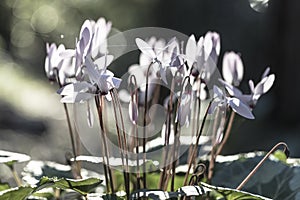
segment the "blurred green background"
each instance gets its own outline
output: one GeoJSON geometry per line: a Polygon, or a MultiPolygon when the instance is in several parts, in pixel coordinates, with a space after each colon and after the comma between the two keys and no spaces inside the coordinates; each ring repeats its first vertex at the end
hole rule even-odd
{"type": "MultiPolygon", "coordinates": [[[[242,88],[247,91],[247,82],[251,77],[257,82],[266,67],[271,67],[271,72],[276,74],[276,81],[270,92],[261,98],[255,110],[256,120],[251,121],[238,118],[235,123],[233,133],[224,153],[228,154],[256,150],[269,150],[276,142],[285,141],[290,145],[292,156],[300,156],[300,147],[298,146],[300,126],[298,114],[300,110],[299,78],[300,74],[300,26],[299,22],[300,16],[300,1],[294,0],[285,1],[281,0],[249,0],[188,0],[184,1],[176,0],[69,0],[1,0],[0,5],[0,144],[1,149],[23,152],[31,155],[36,159],[51,159],[59,161],[64,161],[64,151],[70,151],[70,145],[62,107],[59,101],[60,97],[55,93],[57,86],[49,84],[44,72],[45,46],[46,42],[64,43],[68,48],[73,48],[82,23],[86,19],[96,19],[103,17],[112,22],[113,27],[121,31],[134,28],[152,26],[170,28],[188,35],[193,33],[198,37],[210,30],[219,32],[221,36],[221,54],[228,50],[232,50],[241,53],[245,68],[245,76],[242,88]]],[[[125,62],[123,67],[128,67],[130,63],[136,62],[136,60],[125,62]]]]}

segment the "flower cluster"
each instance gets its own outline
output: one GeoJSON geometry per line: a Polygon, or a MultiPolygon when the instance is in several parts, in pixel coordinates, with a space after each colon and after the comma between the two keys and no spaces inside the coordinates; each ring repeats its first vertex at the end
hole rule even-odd
{"type": "Polygon", "coordinates": [[[100,18],[97,22],[90,20],[86,20],[82,26],[80,32],[79,37],[75,46],[75,49],[66,49],[62,44],[57,47],[56,44],[47,45],[47,56],[45,62],[45,70],[48,78],[52,81],[58,79],[60,84],[63,87],[57,92],[63,96],[61,102],[66,103],[72,103],[85,101],[93,97],[98,94],[107,95],[112,88],[118,88],[122,79],[114,77],[113,73],[107,69],[113,59],[113,55],[108,55],[107,44],[107,37],[111,29],[111,22],[106,22],[104,18],[100,18]]]}
{"type": "MultiPolygon", "coordinates": [[[[166,188],[171,175],[174,188],[174,174],[176,161],[179,157],[178,152],[180,141],[180,132],[182,127],[192,125],[191,146],[188,157],[189,172],[197,156],[199,139],[204,129],[204,124],[208,115],[213,114],[217,109],[223,116],[220,123],[215,120],[214,124],[219,125],[212,135],[216,136],[214,145],[219,145],[222,141],[225,124],[229,124],[226,129],[232,124],[231,117],[228,123],[225,114],[228,109],[248,119],[255,119],[252,110],[261,96],[270,90],[275,79],[275,74],[269,74],[269,68],[264,72],[260,82],[255,85],[253,81],[249,80],[250,94],[244,94],[238,87],[243,79],[244,67],[240,55],[234,52],[225,52],[222,63],[223,79],[216,80],[215,76],[221,49],[220,35],[215,32],[209,32],[197,39],[193,34],[184,42],[175,37],[168,40],[154,37],[144,39],[137,37],[134,41],[137,48],[140,52],[139,63],[128,67],[128,90],[120,90],[118,94],[115,89],[119,88],[122,80],[116,77],[108,68],[113,61],[114,57],[108,50],[107,38],[111,29],[111,23],[102,18],[97,21],[87,20],[83,23],[74,49],[66,49],[64,45],[46,44],[47,55],[45,61],[45,71],[49,80],[58,82],[60,86],[58,93],[62,96],[61,100],[66,109],[66,103],[78,103],[87,102],[88,110],[88,124],[92,126],[92,114],[89,99],[95,99],[104,151],[103,162],[107,169],[106,182],[110,184],[111,192],[114,190],[109,161],[110,157],[105,139],[107,134],[103,123],[108,120],[103,119],[105,97],[112,105],[118,139],[118,143],[123,166],[125,183],[129,182],[128,172],[128,151],[139,153],[141,148],[143,152],[143,162],[146,162],[146,139],[151,122],[151,106],[159,104],[166,114],[162,127],[159,127],[163,146],[174,145],[171,152],[167,149],[161,161],[163,166],[161,171],[160,188],[166,188]],[[125,134],[124,120],[120,100],[127,102],[129,107],[128,119],[131,123],[131,134],[125,134]],[[200,110],[202,102],[208,105],[204,114],[200,110]],[[143,137],[140,137],[138,126],[143,123],[143,137]],[[161,93],[160,89],[167,86],[169,93],[161,93]],[[160,97],[166,99],[159,102],[160,97]],[[216,85],[222,85],[224,89],[216,85]]],[[[142,169],[144,187],[146,184],[146,170],[142,169]]],[[[211,156],[218,155],[222,148],[222,143],[217,152],[212,152],[211,156]]],[[[80,155],[74,149],[74,155],[80,155]]],[[[188,172],[185,179],[186,185],[188,172]]],[[[69,121],[67,109],[66,113],[69,121]]]]}

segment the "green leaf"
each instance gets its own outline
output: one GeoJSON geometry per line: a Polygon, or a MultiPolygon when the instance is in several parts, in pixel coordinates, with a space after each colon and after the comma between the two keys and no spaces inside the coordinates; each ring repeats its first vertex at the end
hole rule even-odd
{"type": "MultiPolygon", "coordinates": [[[[262,166],[258,170],[249,180],[242,189],[246,191],[264,196],[266,196],[275,200],[288,199],[294,199],[300,196],[300,169],[299,165],[290,165],[286,163],[281,161],[277,158],[278,154],[276,157],[272,156],[264,162],[262,166]]],[[[255,153],[241,154],[238,155],[221,157],[224,162],[220,162],[216,163],[214,173],[212,180],[212,184],[224,187],[235,188],[240,184],[249,173],[258,163],[263,157],[265,153],[259,152],[255,153]]],[[[297,160],[294,160],[294,163],[297,163],[297,160]]],[[[289,162],[289,159],[286,160],[289,162]]]]}
{"type": "Polygon", "coordinates": [[[6,190],[10,188],[9,184],[7,183],[2,183],[0,180],[0,191],[6,190]]]}
{"type": "Polygon", "coordinates": [[[201,183],[201,187],[202,185],[206,190],[206,192],[207,194],[210,189],[209,196],[209,197],[214,199],[237,200],[250,200],[248,199],[255,200],[271,200],[268,198],[247,192],[234,189],[218,187],[210,185],[205,183],[201,183]]]}
{"type": "Polygon", "coordinates": [[[254,200],[270,200],[270,199],[257,195],[246,192],[228,188],[216,187],[205,183],[201,183],[199,186],[195,185],[196,186],[184,186],[180,188],[175,192],[168,192],[160,190],[150,190],[144,189],[138,190],[131,194],[131,199],[139,199],[144,197],[156,200],[162,200],[174,198],[179,199],[177,198],[184,197],[201,197],[201,199],[215,199],[238,200],[236,199],[243,200],[249,199],[254,200]]]}
{"type": "Polygon", "coordinates": [[[20,187],[16,188],[13,188],[6,190],[0,192],[0,200],[23,200],[27,197],[32,193],[34,189],[31,187],[20,187]]]}
{"type": "MultiPolygon", "coordinates": [[[[46,177],[67,178],[73,178],[73,176],[71,166],[67,165],[60,164],[55,162],[47,161],[45,161],[31,160],[26,166],[23,170],[22,175],[23,173],[23,180],[30,185],[36,185],[42,177],[46,176],[46,177]]],[[[95,172],[89,170],[83,169],[81,169],[81,173],[83,177],[98,177],[102,178],[103,177],[99,174],[95,172]]]]}
{"type": "Polygon", "coordinates": [[[75,191],[81,194],[81,195],[85,195],[92,190],[102,183],[102,180],[101,180],[97,178],[90,178],[77,180],[73,179],[61,178],[62,179],[54,178],[42,177],[35,191],[48,187],[53,187],[61,189],[70,189],[75,191]]]}
{"type": "Polygon", "coordinates": [[[11,168],[14,163],[19,163],[28,161],[32,158],[31,157],[25,154],[22,154],[8,151],[0,150],[0,163],[2,163],[7,165],[11,168]]]}
{"type": "Polygon", "coordinates": [[[39,196],[44,197],[44,196],[37,192],[45,188],[53,187],[61,189],[69,189],[77,192],[82,195],[85,195],[96,187],[103,181],[97,178],[90,178],[78,180],[67,179],[63,178],[62,179],[54,178],[42,177],[37,187],[21,187],[9,189],[4,191],[0,192],[0,200],[12,200],[10,199],[19,200],[23,200],[32,195],[32,198],[36,198],[35,199],[39,196]]]}

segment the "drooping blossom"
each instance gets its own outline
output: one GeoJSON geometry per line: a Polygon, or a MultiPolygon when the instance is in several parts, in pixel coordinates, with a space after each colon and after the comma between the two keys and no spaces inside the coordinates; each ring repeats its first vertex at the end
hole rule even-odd
{"type": "Polygon", "coordinates": [[[233,85],[234,86],[239,86],[242,79],[243,78],[244,70],[243,62],[242,61],[240,55],[234,52],[226,52],[223,57],[222,70],[223,77],[226,82],[233,85]]]}
{"type": "Polygon", "coordinates": [[[214,94],[214,98],[209,109],[209,114],[212,114],[215,110],[217,107],[221,110],[224,111],[229,107],[235,112],[240,115],[244,117],[249,119],[253,119],[255,118],[253,114],[252,113],[252,109],[247,105],[239,99],[235,97],[231,97],[227,96],[224,93],[218,86],[214,86],[213,89],[214,94]]]}
{"type": "Polygon", "coordinates": [[[107,37],[111,29],[111,22],[106,22],[104,18],[100,18],[96,23],[94,20],[86,20],[83,24],[81,28],[78,40],[75,49],[68,49],[62,52],[61,55],[66,58],[70,58],[71,57],[75,58],[75,68],[76,76],[78,80],[82,79],[82,67],[85,62],[86,57],[92,57],[93,59],[97,59],[102,56],[108,53],[107,46],[107,37]]]}
{"type": "Polygon", "coordinates": [[[167,84],[167,74],[168,70],[172,73],[173,77],[178,68],[180,68],[182,64],[183,66],[183,61],[180,57],[179,48],[179,46],[176,40],[176,38],[173,38],[166,44],[164,40],[160,39],[161,40],[156,40],[156,38],[152,38],[147,42],[139,38],[136,38],[136,43],[140,51],[141,51],[140,64],[143,65],[150,66],[148,65],[153,64],[153,68],[156,73],[161,80],[165,83],[167,84]]]}
{"type": "Polygon", "coordinates": [[[93,62],[90,57],[86,58],[85,66],[84,71],[86,76],[88,77],[89,81],[78,82],[67,85],[59,90],[59,94],[64,95],[60,102],[67,103],[72,103],[85,101],[97,95],[105,95],[110,100],[109,92],[111,89],[120,87],[121,79],[114,77],[114,75],[111,71],[107,70],[107,65],[109,65],[112,60],[112,56],[103,56],[93,62]]]}
{"type": "Polygon", "coordinates": [[[215,71],[218,58],[218,57],[220,53],[220,37],[218,33],[214,32],[207,32],[205,36],[199,38],[198,43],[196,40],[195,36],[193,35],[190,36],[187,42],[185,53],[185,57],[191,74],[196,77],[201,76],[200,78],[206,81],[208,81],[210,77],[213,73],[215,71]]]}
{"type": "Polygon", "coordinates": [[[57,48],[56,44],[52,43],[52,44],[47,43],[46,46],[46,52],[47,54],[45,60],[45,66],[44,64],[46,75],[50,81],[56,82],[58,80],[60,81],[60,85],[65,85],[67,81],[65,80],[69,77],[75,76],[74,75],[74,71],[71,59],[65,59],[59,55],[61,52],[65,51],[65,48],[63,44],[60,44],[57,48]]]}
{"type": "Polygon", "coordinates": [[[260,81],[255,86],[253,81],[251,79],[249,82],[250,94],[245,94],[240,90],[232,85],[222,80],[219,81],[225,86],[225,87],[230,96],[232,96],[238,98],[252,109],[256,106],[258,100],[261,96],[269,91],[273,84],[275,80],[275,74],[270,74],[269,76],[270,68],[267,68],[264,72],[262,76],[260,81]]]}

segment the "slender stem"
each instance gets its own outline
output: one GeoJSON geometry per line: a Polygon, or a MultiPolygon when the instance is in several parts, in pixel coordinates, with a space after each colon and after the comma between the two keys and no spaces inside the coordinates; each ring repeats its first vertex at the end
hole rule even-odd
{"type": "MultiPolygon", "coordinates": [[[[116,108],[118,108],[120,117],[122,133],[123,138],[121,137],[120,137],[123,144],[125,145],[121,145],[121,146],[123,150],[122,161],[123,162],[124,156],[125,154],[125,174],[124,172],[125,180],[125,186],[127,197],[128,199],[129,197],[130,187],[129,176],[129,172],[128,155],[129,147],[127,144],[125,129],[123,116],[121,106],[121,104],[118,97],[116,89],[113,89],[112,92],[113,100],[114,98],[115,102],[116,108]]],[[[116,117],[116,121],[120,121],[117,119],[116,117]]],[[[117,125],[118,127],[118,122],[117,125]]]]}
{"type": "Polygon", "coordinates": [[[218,148],[215,145],[213,148],[211,153],[211,157],[209,166],[208,175],[208,181],[209,183],[213,175],[214,165],[216,158],[221,152],[224,146],[227,142],[230,135],[234,119],[235,115],[235,113],[236,112],[232,111],[231,112],[228,124],[227,125],[226,131],[224,135],[224,137],[218,148]]]}
{"type": "Polygon", "coordinates": [[[76,160],[77,155],[78,157],[76,150],[74,135],[73,130],[71,124],[70,116],[69,113],[68,108],[66,103],[63,103],[64,109],[66,116],[67,122],[69,133],[69,134],[71,141],[72,148],[74,159],[76,165],[76,169],[75,172],[76,170],[74,177],[77,178],[81,178],[80,168],[78,162],[76,160]]]}
{"type": "Polygon", "coordinates": [[[235,112],[232,111],[230,116],[228,124],[226,130],[224,137],[224,138],[221,143],[215,155],[216,156],[220,154],[225,144],[226,144],[228,139],[231,132],[232,127],[235,115],[235,112]]]}
{"type": "MultiPolygon", "coordinates": [[[[81,169],[80,164],[76,161],[76,157],[79,155],[79,151],[76,151],[77,149],[75,145],[75,142],[74,135],[71,123],[71,121],[67,105],[66,103],[63,103],[64,109],[66,116],[68,128],[69,134],[71,141],[72,148],[75,164],[75,172],[73,172],[73,176],[76,178],[81,178],[81,169]]],[[[62,86],[61,81],[58,74],[59,73],[57,68],[54,69],[55,76],[57,80],[56,80],[59,85],[60,89],[63,85],[62,86]]],[[[76,144],[79,144],[79,137],[76,137],[77,141],[76,144]]],[[[79,147],[78,148],[79,150],[79,147]]]]}
{"type": "Polygon", "coordinates": [[[214,164],[215,166],[215,161],[216,155],[215,157],[217,145],[219,144],[218,141],[218,135],[217,135],[220,130],[218,129],[222,128],[221,132],[222,130],[223,132],[225,121],[226,123],[226,116],[224,115],[221,116],[220,123],[219,121],[220,109],[217,109],[216,118],[214,121],[213,130],[212,148],[210,155],[210,160],[208,169],[208,173],[207,177],[208,181],[206,182],[210,183],[213,174],[214,164]]]}
{"type": "Polygon", "coordinates": [[[8,165],[12,173],[14,179],[18,187],[22,186],[22,182],[19,176],[18,175],[16,170],[15,169],[14,165],[12,164],[13,165],[8,165]]]}
{"type": "Polygon", "coordinates": [[[146,126],[147,122],[148,100],[148,89],[149,75],[150,69],[152,65],[152,62],[147,69],[146,78],[146,82],[145,97],[144,104],[145,108],[144,109],[143,126],[143,180],[144,188],[147,188],[146,180],[146,164],[145,166],[146,160],[146,126]]]}
{"type": "MultiPolygon", "coordinates": [[[[140,188],[140,172],[139,155],[139,137],[137,125],[137,122],[133,123],[133,131],[135,134],[135,142],[136,152],[137,170],[136,174],[137,178],[136,184],[137,188],[138,191],[140,188]]],[[[130,77],[130,83],[133,84],[134,88],[132,92],[132,88],[130,92],[131,94],[131,98],[132,102],[136,104],[138,110],[138,96],[136,76],[132,75],[130,77]]],[[[137,117],[138,119],[138,116],[137,117]]]]}
{"type": "Polygon", "coordinates": [[[212,102],[214,101],[212,100],[211,100],[208,105],[202,121],[200,129],[197,135],[195,146],[194,146],[191,157],[188,163],[188,169],[185,175],[184,181],[184,185],[188,184],[187,183],[188,178],[190,170],[192,166],[193,160],[195,159],[196,155],[196,154],[198,151],[198,146],[200,138],[200,137],[202,134],[206,120],[207,116],[208,116],[208,112],[212,102]]]}
{"type": "Polygon", "coordinates": [[[103,161],[104,161],[106,157],[106,166],[104,162],[104,167],[108,168],[107,169],[108,174],[109,178],[110,188],[111,186],[111,192],[114,193],[114,187],[112,173],[110,168],[109,157],[108,149],[106,139],[106,131],[104,125],[102,109],[104,102],[103,96],[96,96],[97,102],[96,100],[98,114],[100,126],[102,138],[102,140],[104,151],[104,157],[103,161]]]}
{"type": "MultiPolygon", "coordinates": [[[[179,99],[178,101],[176,110],[177,114],[177,120],[175,124],[174,141],[173,148],[174,146],[173,157],[172,169],[171,186],[171,191],[174,191],[175,177],[176,173],[175,172],[177,160],[176,158],[178,153],[178,150],[179,146],[177,146],[177,142],[178,144],[180,143],[179,139],[180,135],[180,118],[182,117],[180,112],[179,110],[181,105],[182,95],[185,89],[186,82],[188,84],[189,84],[190,78],[188,75],[187,77],[185,77],[182,83],[181,88],[179,99]]],[[[190,93],[189,89],[187,92],[190,93]]]]}
{"type": "MultiPolygon", "coordinates": [[[[193,141],[194,134],[196,131],[195,132],[195,127],[196,125],[196,130],[199,130],[200,122],[199,117],[200,119],[201,109],[201,101],[200,97],[201,93],[201,78],[198,77],[195,81],[196,83],[198,79],[199,81],[199,87],[197,92],[196,90],[196,100],[194,106],[195,107],[194,114],[194,120],[196,123],[197,124],[193,123],[192,138],[193,141]]],[[[190,145],[189,150],[188,156],[188,160],[190,159],[193,147],[193,145],[190,145]]],[[[196,162],[194,159],[194,166],[196,166],[196,162]]]]}
{"type": "MultiPolygon", "coordinates": [[[[172,80],[170,94],[169,105],[167,109],[168,111],[166,122],[165,138],[164,145],[165,147],[169,145],[169,141],[171,130],[171,123],[173,107],[173,98],[174,94],[175,82],[174,77],[172,80]]],[[[168,159],[169,148],[164,148],[163,151],[163,157],[162,155],[163,161],[162,159],[163,165],[162,170],[160,175],[159,188],[162,189],[166,183],[165,179],[167,170],[166,164],[168,159]]]]}
{"type": "Polygon", "coordinates": [[[240,190],[249,180],[257,171],[262,165],[271,154],[280,146],[284,146],[284,152],[288,151],[288,147],[286,143],[282,142],[280,142],[276,144],[264,157],[255,167],[248,175],[240,184],[240,185],[235,189],[240,190]]]}

